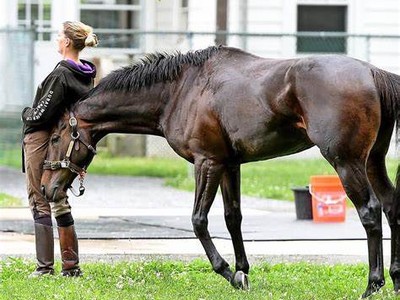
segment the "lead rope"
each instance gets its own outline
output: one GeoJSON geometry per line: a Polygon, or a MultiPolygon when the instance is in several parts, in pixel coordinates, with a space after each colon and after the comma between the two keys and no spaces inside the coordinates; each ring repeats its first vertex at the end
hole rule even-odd
{"type": "Polygon", "coordinates": [[[83,184],[85,175],[86,174],[85,172],[81,172],[80,174],[79,172],[79,185],[78,192],[74,189],[72,185],[69,188],[72,193],[75,197],[79,197],[83,195],[85,191],[85,188],[83,184]]]}
{"type": "MultiPolygon", "coordinates": [[[[79,132],[76,131],[76,124],[77,124],[76,120],[73,116],[69,121],[70,124],[73,130],[71,134],[72,139],[69,145],[66,155],[66,160],[70,161],[70,157],[77,140],[79,139],[79,132]]],[[[72,193],[75,197],[79,197],[83,195],[85,191],[85,188],[83,184],[85,175],[84,171],[78,173],[79,179],[79,185],[78,192],[74,189],[72,185],[69,188],[72,193]]]]}
{"type": "MultiPolygon", "coordinates": [[[[71,116],[69,122],[70,125],[72,129],[71,136],[72,139],[70,143],[67,151],[66,158],[67,159],[69,160],[73,149],[76,144],[76,142],[79,138],[80,136],[79,132],[76,131],[77,122],[76,118],[73,116],[71,116]]],[[[83,195],[85,191],[85,188],[83,184],[86,172],[84,170],[78,173],[79,179],[79,185],[78,192],[74,189],[72,185],[69,188],[75,197],[79,197],[83,195]]]]}

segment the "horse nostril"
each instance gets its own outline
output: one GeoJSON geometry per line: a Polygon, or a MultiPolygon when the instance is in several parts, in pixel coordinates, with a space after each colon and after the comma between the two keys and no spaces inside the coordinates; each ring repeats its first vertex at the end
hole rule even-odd
{"type": "Polygon", "coordinates": [[[43,185],[42,184],[41,189],[42,195],[45,195],[45,186],[43,185]]]}
{"type": "Polygon", "coordinates": [[[52,199],[51,201],[55,202],[56,201],[57,193],[59,186],[57,185],[53,188],[52,192],[53,190],[53,192],[52,196],[53,194],[52,199]]]}

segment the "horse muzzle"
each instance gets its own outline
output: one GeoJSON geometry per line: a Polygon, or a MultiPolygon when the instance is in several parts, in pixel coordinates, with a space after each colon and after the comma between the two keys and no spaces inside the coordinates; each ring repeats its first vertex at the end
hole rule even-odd
{"type": "Polygon", "coordinates": [[[58,185],[53,186],[55,187],[47,187],[44,185],[41,186],[41,191],[45,198],[48,202],[56,202],[66,197],[66,192],[58,185]]]}

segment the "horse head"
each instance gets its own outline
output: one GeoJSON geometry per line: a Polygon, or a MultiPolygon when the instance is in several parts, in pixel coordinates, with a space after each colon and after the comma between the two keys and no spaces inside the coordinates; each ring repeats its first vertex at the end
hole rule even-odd
{"type": "Polygon", "coordinates": [[[75,178],[79,175],[80,183],[79,194],[75,196],[81,196],[84,193],[83,180],[87,167],[90,163],[96,153],[95,149],[91,144],[91,138],[87,124],[82,120],[76,118],[72,112],[67,112],[53,129],[50,136],[47,155],[47,158],[44,163],[44,170],[41,181],[42,191],[45,197],[50,201],[56,201],[66,197],[68,188],[72,189],[71,185],[75,178]]]}

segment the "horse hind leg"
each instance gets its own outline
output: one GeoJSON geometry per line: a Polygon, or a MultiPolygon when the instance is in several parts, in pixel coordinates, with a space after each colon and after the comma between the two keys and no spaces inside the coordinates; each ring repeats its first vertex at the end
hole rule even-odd
{"type": "MultiPolygon", "coordinates": [[[[400,291],[400,222],[399,224],[400,216],[400,202],[399,204],[400,198],[396,191],[394,194],[394,201],[391,214],[389,214],[388,218],[391,231],[391,263],[389,272],[393,282],[394,290],[398,295],[400,291]]],[[[397,181],[397,186],[399,183],[397,181]]]]}
{"type": "Polygon", "coordinates": [[[249,265],[245,251],[242,235],[241,226],[242,217],[240,203],[240,165],[235,165],[233,166],[227,166],[223,174],[220,186],[221,186],[221,190],[224,204],[225,216],[225,221],[232,240],[235,254],[236,270],[235,276],[232,284],[236,287],[246,290],[249,289],[249,283],[247,275],[249,271],[249,265]]]}
{"type": "Polygon", "coordinates": [[[385,163],[385,154],[377,155],[373,154],[370,157],[367,164],[368,176],[373,188],[382,204],[384,212],[388,221],[391,231],[391,259],[390,270],[389,272],[392,279],[395,291],[398,292],[400,288],[400,227],[397,223],[396,219],[396,209],[393,202],[395,190],[387,174],[385,163]]]}
{"type": "Polygon", "coordinates": [[[352,201],[356,208],[362,224],[366,231],[368,247],[369,269],[368,284],[366,290],[362,296],[364,298],[368,297],[379,290],[384,284],[383,254],[382,239],[382,208],[368,179],[365,165],[362,160],[353,159],[340,162],[331,162],[334,166],[342,182],[348,196],[352,201]]]}
{"type": "Polygon", "coordinates": [[[196,184],[195,201],[192,216],[192,222],[194,231],[201,243],[212,266],[214,271],[222,276],[231,283],[233,282],[234,275],[232,271],[230,270],[229,265],[221,256],[218,252],[210,236],[208,229],[208,214],[215,197],[221,178],[223,170],[223,165],[218,164],[211,160],[203,158],[195,160],[195,174],[196,184]]]}

